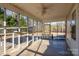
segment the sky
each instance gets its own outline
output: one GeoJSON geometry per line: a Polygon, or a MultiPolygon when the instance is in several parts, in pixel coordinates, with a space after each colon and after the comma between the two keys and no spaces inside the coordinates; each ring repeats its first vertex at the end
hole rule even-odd
{"type": "Polygon", "coordinates": [[[61,24],[59,23],[65,24],[65,22],[63,21],[59,21],[61,22],[50,22],[52,23],[49,22],[44,24],[47,24],[56,25],[57,23],[61,24]]]}
{"type": "MultiPolygon", "coordinates": [[[[12,15],[13,11],[11,11],[7,9],[6,12],[7,15],[10,16],[12,15]]],[[[27,19],[27,17],[26,16],[22,16],[25,18],[23,19],[27,19]]]]}
{"type": "Polygon", "coordinates": [[[8,16],[12,15],[12,11],[11,11],[7,9],[6,12],[6,13],[8,16]]]}

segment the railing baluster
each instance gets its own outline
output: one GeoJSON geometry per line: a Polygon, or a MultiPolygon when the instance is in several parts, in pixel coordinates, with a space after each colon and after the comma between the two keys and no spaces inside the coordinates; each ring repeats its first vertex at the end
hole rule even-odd
{"type": "Polygon", "coordinates": [[[12,47],[14,50],[14,33],[12,33],[12,47]]]}

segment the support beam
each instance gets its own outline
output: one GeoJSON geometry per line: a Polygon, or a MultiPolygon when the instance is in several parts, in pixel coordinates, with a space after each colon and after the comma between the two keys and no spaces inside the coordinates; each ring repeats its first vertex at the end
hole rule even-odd
{"type": "Polygon", "coordinates": [[[67,40],[67,19],[65,22],[65,37],[67,40]]]}
{"type": "Polygon", "coordinates": [[[41,23],[41,40],[42,38],[42,21],[41,23]]]}
{"type": "Polygon", "coordinates": [[[44,28],[43,25],[44,27],[44,23],[42,21],[42,38],[44,38],[44,30],[43,32],[44,28]]]}
{"type": "Polygon", "coordinates": [[[49,37],[52,36],[51,29],[51,23],[50,21],[49,28],[49,37]]]}
{"type": "Polygon", "coordinates": [[[42,33],[44,39],[45,31],[45,25],[43,20],[42,25],[42,33]]]}
{"type": "Polygon", "coordinates": [[[12,34],[12,49],[14,49],[14,31],[12,34]]]}
{"type": "MultiPolygon", "coordinates": [[[[18,49],[20,49],[20,43],[21,45],[20,41],[20,37],[21,37],[19,33],[18,36],[18,49]]],[[[20,32],[20,28],[18,28],[18,32],[20,32]]]]}
{"type": "Polygon", "coordinates": [[[59,39],[58,36],[58,23],[56,23],[57,25],[57,39],[59,39]]]}
{"type": "Polygon", "coordinates": [[[27,39],[26,37],[27,41],[26,39],[27,43],[27,47],[28,45],[29,38],[28,35],[28,31],[29,19],[27,15],[27,39]]]}
{"type": "Polygon", "coordinates": [[[39,26],[40,28],[40,29],[39,33],[40,31],[39,35],[40,39],[39,37],[40,41],[42,38],[42,24],[40,20],[39,23],[40,22],[39,26]]]}
{"type": "Polygon", "coordinates": [[[0,44],[2,47],[3,44],[2,39],[3,41],[2,36],[1,34],[0,38],[1,36],[0,40],[1,38],[0,42],[1,40],[0,44]]]}
{"type": "MultiPolygon", "coordinates": [[[[17,19],[18,31],[20,33],[20,27],[19,24],[20,26],[19,22],[20,18],[20,14],[17,14],[17,19]]],[[[20,49],[20,35],[19,33],[18,36],[18,49],[20,49]]]]}
{"type": "Polygon", "coordinates": [[[33,20],[33,27],[32,38],[32,44],[34,41],[34,18],[33,20]]]}
{"type": "Polygon", "coordinates": [[[50,21],[49,28],[49,35],[51,35],[51,23],[50,21]]]}
{"type": "Polygon", "coordinates": [[[6,54],[6,9],[4,7],[4,54],[6,54]]]}
{"type": "Polygon", "coordinates": [[[37,41],[38,39],[38,35],[39,37],[38,32],[39,32],[38,29],[38,25],[39,25],[37,20],[37,41]]]}

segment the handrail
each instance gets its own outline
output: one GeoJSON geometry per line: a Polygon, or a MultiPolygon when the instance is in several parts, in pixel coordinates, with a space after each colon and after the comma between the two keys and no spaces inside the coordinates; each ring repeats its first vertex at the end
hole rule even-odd
{"type": "MultiPolygon", "coordinates": [[[[6,27],[6,29],[12,29],[23,28],[28,28],[26,27],[6,27]]],[[[0,28],[0,29],[4,29],[4,27],[0,28]]]]}

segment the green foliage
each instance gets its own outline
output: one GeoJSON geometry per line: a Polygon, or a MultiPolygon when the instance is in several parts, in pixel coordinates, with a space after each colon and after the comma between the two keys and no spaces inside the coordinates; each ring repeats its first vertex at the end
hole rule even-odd
{"type": "Polygon", "coordinates": [[[4,26],[3,25],[4,16],[4,12],[3,9],[0,8],[0,27],[4,26]]]}
{"type": "MultiPolygon", "coordinates": [[[[11,16],[8,16],[6,20],[7,24],[7,26],[12,27],[17,26],[17,22],[16,19],[11,16]]],[[[21,17],[21,19],[19,21],[19,26],[21,27],[25,27],[26,26],[26,22],[25,22],[23,17],[21,17]]]]}
{"type": "Polygon", "coordinates": [[[11,16],[8,16],[6,20],[6,23],[8,27],[12,27],[16,26],[16,19],[11,16]]]}
{"type": "Polygon", "coordinates": [[[19,26],[22,27],[26,27],[26,23],[23,17],[21,15],[21,18],[19,22],[19,26]]]}
{"type": "MultiPolygon", "coordinates": [[[[8,17],[7,15],[6,22],[6,23],[8,27],[12,27],[17,26],[17,22],[15,18],[13,17],[11,16],[13,15],[9,15],[8,17]]],[[[0,8],[0,26],[4,25],[2,24],[4,19],[4,13],[3,9],[0,8]]],[[[19,21],[19,26],[22,27],[26,27],[26,23],[23,17],[21,15],[21,19],[19,21]]]]}
{"type": "Polygon", "coordinates": [[[0,18],[1,20],[4,16],[4,12],[3,9],[0,8],[0,18]]]}

